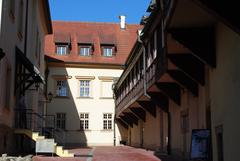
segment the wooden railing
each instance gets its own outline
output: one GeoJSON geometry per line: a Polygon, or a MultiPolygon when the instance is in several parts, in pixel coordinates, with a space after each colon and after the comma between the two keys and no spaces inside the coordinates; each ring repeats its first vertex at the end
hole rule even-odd
{"type": "Polygon", "coordinates": [[[130,106],[144,95],[151,86],[158,81],[165,71],[166,67],[165,45],[163,41],[164,37],[162,27],[161,25],[158,25],[158,28],[156,28],[152,35],[144,46],[143,51],[141,50],[137,51],[140,53],[133,53],[138,56],[132,59],[132,63],[125,69],[124,74],[120,79],[119,84],[117,82],[117,90],[115,87],[116,107],[116,113],[117,115],[130,106]],[[139,52],[142,51],[142,53],[139,52]]]}

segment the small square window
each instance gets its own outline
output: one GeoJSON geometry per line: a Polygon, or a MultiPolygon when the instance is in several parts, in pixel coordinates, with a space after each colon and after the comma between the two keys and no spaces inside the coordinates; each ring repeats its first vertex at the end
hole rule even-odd
{"type": "Polygon", "coordinates": [[[92,53],[92,46],[88,45],[79,45],[79,55],[82,56],[90,56],[92,53]]]}
{"type": "Polygon", "coordinates": [[[103,50],[103,56],[110,57],[113,55],[113,51],[111,47],[104,47],[103,50]]]}
{"type": "Polygon", "coordinates": [[[102,51],[102,55],[105,57],[112,57],[114,53],[114,49],[115,49],[114,45],[101,45],[102,51]]]}
{"type": "Polygon", "coordinates": [[[56,54],[59,55],[67,55],[68,47],[67,45],[56,45],[56,54]]]}
{"type": "Polygon", "coordinates": [[[56,83],[56,95],[59,96],[63,96],[63,97],[68,95],[67,80],[57,80],[56,83]]]}

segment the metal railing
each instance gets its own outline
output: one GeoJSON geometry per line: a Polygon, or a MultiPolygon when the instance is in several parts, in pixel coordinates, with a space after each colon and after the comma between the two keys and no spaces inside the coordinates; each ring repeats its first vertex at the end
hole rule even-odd
{"type": "Polygon", "coordinates": [[[46,137],[47,138],[54,138],[57,143],[63,146],[65,145],[65,131],[61,129],[55,127],[55,116],[53,115],[41,115],[35,112],[34,113],[32,109],[15,109],[15,128],[20,129],[27,129],[35,132],[39,132],[39,134],[46,137]]]}

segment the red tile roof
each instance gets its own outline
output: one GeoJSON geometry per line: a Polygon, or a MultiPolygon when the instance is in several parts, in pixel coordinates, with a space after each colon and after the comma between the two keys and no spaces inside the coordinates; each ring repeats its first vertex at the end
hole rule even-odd
{"type": "Polygon", "coordinates": [[[45,54],[52,59],[59,60],[59,62],[72,63],[79,63],[110,64],[123,65],[125,62],[133,46],[137,39],[137,30],[142,28],[140,25],[126,24],[126,30],[121,30],[119,24],[115,23],[105,23],[83,22],[71,22],[57,21],[53,21],[52,26],[53,24],[53,34],[46,36],[45,41],[45,54]],[[55,42],[71,42],[71,49],[70,53],[66,56],[60,56],[55,53],[55,42]],[[94,45],[93,55],[89,57],[79,56],[78,43],[90,43],[94,45]],[[114,44],[116,47],[116,54],[112,57],[105,57],[101,55],[101,51],[100,44],[114,44]]]}

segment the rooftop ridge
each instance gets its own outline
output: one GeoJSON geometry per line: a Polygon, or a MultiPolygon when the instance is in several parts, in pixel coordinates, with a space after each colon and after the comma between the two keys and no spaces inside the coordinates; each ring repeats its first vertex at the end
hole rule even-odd
{"type": "MultiPolygon", "coordinates": [[[[51,22],[56,23],[64,23],[79,24],[108,24],[119,25],[119,23],[117,22],[100,22],[86,21],[73,21],[65,20],[67,21],[63,20],[54,20],[51,22]]],[[[126,23],[126,25],[135,26],[140,26],[142,25],[135,23],[137,24],[133,23],[126,23]]]]}

